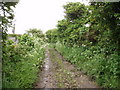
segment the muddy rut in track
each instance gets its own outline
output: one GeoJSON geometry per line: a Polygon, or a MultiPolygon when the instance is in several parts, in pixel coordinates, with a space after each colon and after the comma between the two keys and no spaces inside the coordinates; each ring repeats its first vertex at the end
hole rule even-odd
{"type": "Polygon", "coordinates": [[[73,65],[63,59],[63,58],[58,52],[53,49],[49,48],[51,49],[46,49],[45,59],[44,61],[44,65],[42,70],[39,75],[39,79],[36,84],[36,87],[34,88],[99,88],[99,86],[94,82],[90,80],[88,76],[84,75],[82,72],[78,71],[77,70],[73,65]]]}

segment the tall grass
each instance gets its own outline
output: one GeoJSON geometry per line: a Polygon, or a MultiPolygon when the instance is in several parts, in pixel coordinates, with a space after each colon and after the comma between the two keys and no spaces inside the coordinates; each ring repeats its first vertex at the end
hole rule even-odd
{"type": "Polygon", "coordinates": [[[60,52],[65,58],[67,60],[73,64],[75,64],[77,68],[81,70],[91,76],[92,76],[92,78],[96,80],[97,83],[103,87],[112,88],[118,88],[120,87],[119,84],[119,72],[120,74],[119,65],[119,60],[120,56],[118,56],[115,52],[111,54],[106,57],[104,53],[100,52],[100,49],[96,46],[91,47],[87,48],[86,46],[76,47],[70,47],[63,45],[59,43],[57,43],[55,49],[56,47],[56,50],[60,52]]]}
{"type": "Polygon", "coordinates": [[[12,41],[8,40],[7,43],[6,48],[3,49],[5,49],[3,55],[3,88],[32,88],[37,78],[37,76],[39,69],[42,64],[44,56],[44,49],[40,43],[38,43],[38,41],[33,39],[32,37],[25,35],[23,35],[20,39],[18,44],[16,45],[13,44],[12,41]],[[29,45],[28,43],[31,43],[32,41],[33,45],[29,45]],[[23,37],[27,39],[23,39],[23,37]],[[26,41],[22,41],[24,40],[26,41]],[[29,40],[27,41],[25,40],[29,40]],[[22,42],[22,45],[21,43],[22,42]],[[23,43],[24,42],[24,45],[23,43]]]}

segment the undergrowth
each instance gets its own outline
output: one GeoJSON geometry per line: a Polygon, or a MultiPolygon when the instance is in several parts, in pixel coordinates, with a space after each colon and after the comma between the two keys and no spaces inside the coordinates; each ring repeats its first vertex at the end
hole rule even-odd
{"type": "Polygon", "coordinates": [[[70,47],[63,45],[59,43],[57,43],[55,47],[55,49],[61,53],[64,57],[66,59],[73,64],[75,64],[78,69],[83,71],[89,75],[92,76],[93,80],[94,78],[98,84],[103,87],[115,88],[119,88],[119,60],[120,56],[118,56],[115,52],[111,54],[106,57],[104,53],[101,51],[100,53],[101,48],[100,50],[97,46],[92,46],[88,48],[86,46],[76,47],[70,47]]]}
{"type": "Polygon", "coordinates": [[[44,49],[40,43],[38,43],[38,39],[30,36],[26,34],[24,35],[19,38],[19,42],[16,45],[12,42],[14,41],[8,40],[6,41],[6,45],[4,49],[3,56],[3,76],[2,74],[3,80],[3,88],[32,88],[37,78],[37,76],[39,69],[42,64],[44,56],[44,49]]]}

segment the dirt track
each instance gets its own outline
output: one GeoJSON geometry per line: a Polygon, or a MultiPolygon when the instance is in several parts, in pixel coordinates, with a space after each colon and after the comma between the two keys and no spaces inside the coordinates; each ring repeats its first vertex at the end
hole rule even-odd
{"type": "Polygon", "coordinates": [[[78,71],[77,70],[73,65],[63,59],[63,58],[58,52],[53,49],[46,49],[45,59],[44,61],[44,65],[42,70],[39,75],[39,80],[37,81],[35,89],[36,88],[99,88],[99,86],[97,86],[97,84],[89,79],[88,76],[84,75],[82,72],[78,71]]]}

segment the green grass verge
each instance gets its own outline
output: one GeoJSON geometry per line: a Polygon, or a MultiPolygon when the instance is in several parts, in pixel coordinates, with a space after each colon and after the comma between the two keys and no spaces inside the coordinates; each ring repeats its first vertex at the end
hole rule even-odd
{"type": "Polygon", "coordinates": [[[112,88],[120,88],[119,85],[119,60],[120,56],[118,56],[118,55],[114,53],[109,55],[106,58],[104,53],[98,52],[101,50],[97,49],[96,50],[97,46],[95,47],[88,48],[84,47],[80,46],[82,47],[70,47],[63,45],[59,43],[60,44],[56,44],[55,49],[62,54],[65,58],[66,59],[73,64],[75,64],[77,68],[81,70],[91,76],[92,76],[92,78],[96,80],[97,83],[103,87],[112,88]]]}

